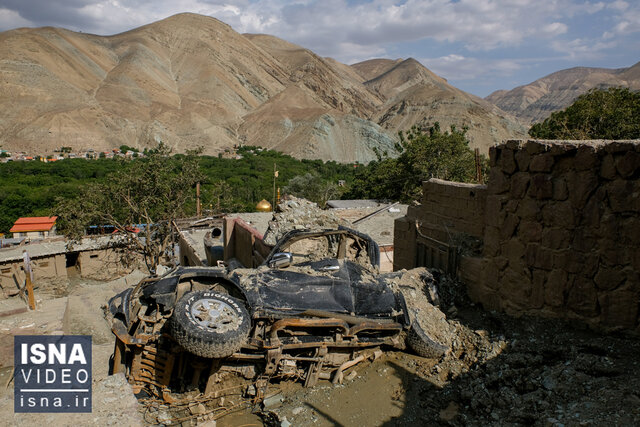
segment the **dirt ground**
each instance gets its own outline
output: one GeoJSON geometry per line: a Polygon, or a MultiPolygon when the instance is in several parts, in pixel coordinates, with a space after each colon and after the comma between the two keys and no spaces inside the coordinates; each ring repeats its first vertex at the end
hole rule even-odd
{"type": "MultiPolygon", "coordinates": [[[[299,383],[285,382],[269,385],[265,402],[229,414],[216,420],[217,426],[260,425],[294,426],[431,425],[536,425],[543,426],[640,425],[640,340],[620,334],[602,335],[558,321],[524,318],[516,319],[495,313],[488,313],[467,303],[453,307],[447,302],[446,315],[459,334],[452,345],[453,351],[442,360],[423,359],[408,352],[388,351],[379,359],[359,364],[345,372],[345,383],[337,385],[322,380],[315,388],[304,389],[299,383]]],[[[40,291],[35,294],[40,301],[38,312],[0,317],[0,425],[29,425],[47,423],[54,425],[142,425],[145,405],[135,401],[123,377],[107,377],[107,362],[112,350],[112,339],[100,307],[119,290],[132,285],[141,278],[140,272],[110,283],[84,282],[69,284],[68,293],[40,291]],[[94,369],[94,407],[91,415],[13,414],[13,391],[10,379],[14,334],[50,333],[92,334],[94,369]]],[[[24,303],[16,299],[0,301],[0,313],[19,307],[24,303]]],[[[243,398],[238,397],[229,402],[229,407],[243,403],[243,398]]],[[[195,425],[186,419],[182,425],[195,425]]],[[[202,425],[215,425],[211,420],[202,425]]]]}
{"type": "MultiPolygon", "coordinates": [[[[459,351],[440,362],[421,358],[406,352],[386,352],[384,357],[374,362],[354,367],[345,384],[336,386],[325,382],[312,389],[281,383],[275,404],[265,410],[274,414],[274,425],[353,426],[364,425],[396,426],[413,425],[520,425],[557,426],[640,425],[640,343],[639,339],[620,336],[604,336],[557,321],[525,318],[517,319],[494,313],[486,313],[474,306],[457,311],[456,320],[476,333],[482,340],[486,337],[499,352],[484,361],[476,360],[478,355],[465,354],[459,351]]],[[[246,417],[219,421],[219,425],[237,425],[237,421],[252,422],[246,417]]]]}

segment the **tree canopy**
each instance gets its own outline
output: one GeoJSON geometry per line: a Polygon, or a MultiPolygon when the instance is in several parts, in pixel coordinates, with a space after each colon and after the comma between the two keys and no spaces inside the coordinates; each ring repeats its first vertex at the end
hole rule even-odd
{"type": "Polygon", "coordinates": [[[636,139],[640,138],[640,92],[633,92],[626,88],[610,88],[606,90],[600,89],[593,89],[577,98],[573,104],[562,111],[555,112],[541,123],[534,124],[529,131],[530,136],[542,139],[636,139]]]}
{"type": "MultiPolygon", "coordinates": [[[[252,212],[260,199],[272,200],[273,195],[274,163],[280,173],[276,181],[276,187],[286,187],[293,178],[309,173],[315,175],[322,188],[331,188],[340,180],[345,180],[347,187],[351,182],[355,172],[352,164],[343,164],[318,160],[299,160],[272,150],[246,146],[239,148],[232,157],[200,156],[195,151],[188,156],[180,154],[162,158],[177,171],[176,163],[187,157],[195,162],[202,177],[201,186],[201,200],[204,214],[230,212],[252,212]]],[[[112,181],[112,175],[122,170],[132,171],[139,166],[144,167],[149,160],[142,158],[127,159],[119,158],[80,159],[62,159],[52,163],[17,161],[0,164],[0,233],[7,233],[16,219],[23,216],[42,216],[59,214],[54,207],[56,198],[73,199],[86,192],[85,187],[95,188],[94,184],[106,185],[106,181],[112,181]]],[[[188,215],[195,215],[195,188],[190,188],[193,195],[186,200],[183,211],[188,215]]],[[[145,155],[153,156],[158,149],[145,150],[145,155]]],[[[96,220],[90,225],[104,225],[96,220]]]]}
{"type": "Polygon", "coordinates": [[[407,133],[399,132],[400,142],[397,149],[402,152],[398,158],[381,158],[359,169],[353,183],[344,198],[368,198],[397,200],[407,202],[420,198],[422,181],[432,178],[463,182],[473,182],[476,178],[475,154],[469,147],[469,142],[466,137],[466,129],[459,130],[453,125],[448,132],[441,130],[438,122],[424,130],[414,125],[407,133]]]}
{"type": "Polygon", "coordinates": [[[197,157],[193,156],[169,156],[170,150],[161,144],[155,152],[146,158],[134,162],[123,160],[122,167],[110,175],[109,179],[86,186],[77,198],[59,198],[54,212],[60,217],[59,226],[60,231],[76,240],[80,239],[89,225],[110,225],[115,227],[124,238],[128,249],[143,256],[150,270],[155,270],[161,258],[170,247],[174,231],[171,222],[184,215],[187,202],[194,197],[193,187],[202,180],[197,157]]]}

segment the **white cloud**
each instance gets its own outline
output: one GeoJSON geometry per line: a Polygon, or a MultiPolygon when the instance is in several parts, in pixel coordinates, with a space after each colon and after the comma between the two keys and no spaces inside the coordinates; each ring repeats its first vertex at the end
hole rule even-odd
{"type": "Polygon", "coordinates": [[[610,30],[604,32],[602,36],[602,40],[610,40],[616,38],[623,38],[640,31],[640,3],[636,2],[631,6],[630,4],[624,1],[617,0],[609,4],[608,8],[614,11],[612,19],[613,24],[610,30]]]}
{"type": "Polygon", "coordinates": [[[579,38],[568,41],[555,41],[551,43],[552,48],[558,52],[565,54],[565,59],[570,60],[578,60],[582,61],[600,59],[604,56],[604,52],[615,47],[617,45],[617,41],[601,41],[589,39],[583,39],[579,38]]]}
{"type": "Polygon", "coordinates": [[[362,46],[379,46],[384,44],[429,39],[441,42],[461,43],[474,50],[489,50],[503,46],[517,46],[527,37],[552,37],[568,31],[562,19],[578,0],[548,0],[542,8],[538,0],[364,0],[354,3],[343,0],[302,0],[294,2],[283,0],[228,1],[218,0],[37,0],[26,2],[19,0],[0,0],[0,4],[6,3],[28,20],[45,25],[71,26],[67,21],[76,20],[75,28],[101,34],[111,34],[149,23],[183,11],[190,11],[213,16],[226,22],[239,32],[270,33],[315,49],[323,49],[323,54],[334,55],[341,53],[336,47],[346,44],[362,46]],[[58,21],[45,23],[43,8],[49,9],[51,14],[64,9],[65,13],[58,21]]]}
{"type": "Polygon", "coordinates": [[[33,23],[23,18],[15,11],[3,8],[0,8],[0,29],[5,28],[13,28],[33,26],[33,23]]]}
{"type": "MultiPolygon", "coordinates": [[[[589,57],[588,46],[595,47],[598,52],[626,35],[640,30],[640,1],[632,1],[533,0],[233,0],[0,0],[0,31],[20,25],[52,25],[107,35],[124,31],[165,18],[176,13],[188,11],[216,17],[232,26],[236,31],[272,34],[311,49],[324,56],[331,56],[346,63],[385,55],[399,44],[424,41],[423,45],[434,44],[446,49],[449,45],[455,53],[489,51],[501,48],[515,48],[534,41],[576,58],[579,54],[589,57]],[[600,19],[605,13],[611,24],[600,38],[582,39],[569,26],[569,19],[581,16],[590,19],[600,19]],[[567,34],[568,42],[560,39],[567,34]]],[[[445,65],[447,57],[440,57],[438,62],[445,65]]],[[[469,64],[472,58],[465,58],[464,64],[469,64]]]]}
{"type": "Polygon", "coordinates": [[[476,80],[482,76],[503,77],[512,76],[518,71],[522,69],[522,61],[509,59],[485,59],[474,57],[465,57],[461,55],[453,54],[448,55],[436,58],[424,58],[420,60],[425,66],[437,74],[449,80],[464,81],[476,80]]]}
{"type": "Polygon", "coordinates": [[[616,0],[607,6],[608,8],[620,11],[626,11],[629,6],[629,4],[625,1],[620,0],[616,0]]]}
{"type": "Polygon", "coordinates": [[[567,25],[564,24],[559,22],[554,22],[543,27],[543,33],[547,34],[549,36],[554,36],[566,33],[568,29],[567,25]]]}

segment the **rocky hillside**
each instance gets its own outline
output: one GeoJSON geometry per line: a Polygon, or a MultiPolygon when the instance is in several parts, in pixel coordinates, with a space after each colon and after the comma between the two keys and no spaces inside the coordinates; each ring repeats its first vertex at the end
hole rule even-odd
{"type": "Polygon", "coordinates": [[[181,14],[117,35],[105,37],[79,33],[57,28],[23,28],[0,33],[0,143],[5,150],[46,154],[62,146],[70,146],[77,151],[86,149],[107,150],[124,144],[142,149],[163,141],[179,152],[203,145],[206,154],[216,154],[236,144],[258,145],[279,150],[301,158],[316,158],[346,162],[372,160],[376,151],[393,154],[397,131],[418,123],[467,124],[472,144],[483,149],[503,139],[523,136],[524,128],[490,104],[452,87],[414,60],[374,60],[349,66],[272,36],[264,35],[242,35],[216,19],[194,14],[181,14]]]}
{"type": "Polygon", "coordinates": [[[484,98],[501,109],[514,115],[523,121],[529,123],[542,121],[555,111],[561,110],[571,105],[578,96],[593,88],[622,87],[627,87],[633,90],[640,90],[640,62],[628,68],[613,69],[578,67],[556,72],[531,83],[508,91],[504,90],[497,91],[484,98]]]}
{"type": "Polygon", "coordinates": [[[409,129],[414,124],[427,125],[438,121],[444,130],[453,124],[459,128],[464,126],[468,128],[467,134],[472,146],[486,150],[489,146],[509,138],[513,135],[526,135],[524,126],[488,102],[449,85],[446,80],[434,74],[417,61],[411,58],[401,61],[386,61],[375,60],[353,65],[355,69],[370,77],[377,70],[380,74],[364,82],[365,86],[385,100],[372,119],[385,129],[392,131],[409,129]]]}

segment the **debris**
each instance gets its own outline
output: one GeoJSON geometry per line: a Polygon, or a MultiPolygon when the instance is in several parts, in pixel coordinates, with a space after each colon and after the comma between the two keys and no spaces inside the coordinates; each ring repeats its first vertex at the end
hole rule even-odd
{"type": "Polygon", "coordinates": [[[346,381],[351,381],[357,377],[357,372],[356,370],[352,370],[344,379],[346,381]]]}
{"type": "Polygon", "coordinates": [[[202,403],[198,403],[198,404],[190,406],[189,409],[190,413],[194,415],[201,415],[205,413],[206,412],[206,408],[202,403]]]}
{"type": "Polygon", "coordinates": [[[317,204],[304,199],[288,196],[287,199],[282,201],[277,207],[277,211],[270,222],[263,239],[267,245],[275,245],[278,240],[288,232],[292,230],[301,229],[317,230],[336,229],[341,225],[346,226],[347,222],[339,218],[333,211],[320,209],[317,204]]]}
{"type": "Polygon", "coordinates": [[[277,393],[277,394],[271,396],[264,399],[262,403],[263,403],[263,407],[265,410],[272,409],[276,408],[281,406],[284,399],[283,395],[281,393],[277,393]]]}
{"type": "Polygon", "coordinates": [[[440,419],[444,421],[451,421],[457,416],[458,412],[459,406],[456,402],[452,401],[451,401],[448,406],[444,409],[440,411],[440,419]]]}

